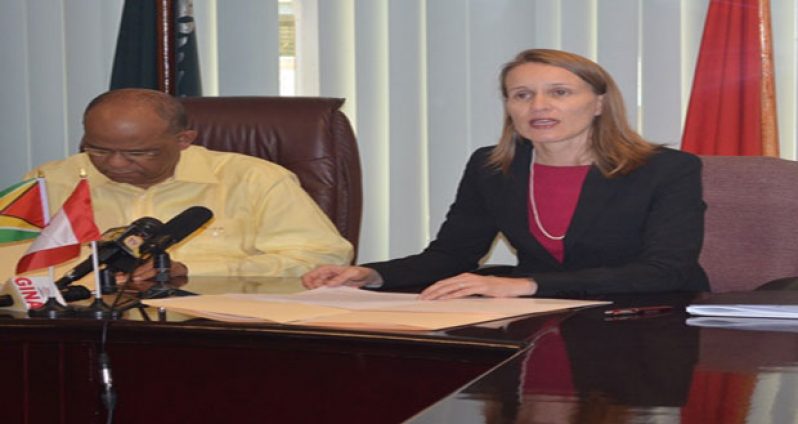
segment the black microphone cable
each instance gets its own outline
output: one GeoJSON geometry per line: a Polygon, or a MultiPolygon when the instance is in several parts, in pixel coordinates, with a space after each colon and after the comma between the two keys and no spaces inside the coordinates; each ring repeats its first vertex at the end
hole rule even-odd
{"type": "Polygon", "coordinates": [[[107,335],[111,320],[103,320],[103,324],[100,343],[98,359],[99,366],[98,367],[100,375],[101,391],[100,398],[106,410],[106,424],[113,424],[114,413],[117,401],[117,394],[113,385],[110,358],[106,350],[107,335]]]}

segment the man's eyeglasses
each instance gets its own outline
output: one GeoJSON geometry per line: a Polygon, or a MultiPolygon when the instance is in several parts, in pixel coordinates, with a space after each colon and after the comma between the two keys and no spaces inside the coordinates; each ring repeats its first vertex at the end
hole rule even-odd
{"type": "Polygon", "coordinates": [[[112,150],[87,146],[83,146],[83,151],[92,157],[99,158],[107,158],[117,153],[126,159],[132,161],[139,161],[154,158],[160,154],[160,150],[148,150],[134,151],[112,150]]]}

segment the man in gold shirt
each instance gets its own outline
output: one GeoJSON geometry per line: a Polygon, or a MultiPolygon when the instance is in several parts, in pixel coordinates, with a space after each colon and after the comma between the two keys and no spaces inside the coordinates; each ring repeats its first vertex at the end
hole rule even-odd
{"type": "MultiPolygon", "coordinates": [[[[46,163],[30,172],[29,176],[43,175],[46,180],[51,211],[57,210],[73,189],[83,169],[90,183],[95,219],[100,230],[126,225],[138,218],[148,216],[165,222],[190,206],[205,206],[213,212],[214,218],[203,228],[170,250],[172,261],[171,275],[298,276],[321,263],[347,264],[351,261],[353,249],[299,184],[294,174],[278,165],[256,158],[238,154],[217,152],[191,145],[197,134],[188,128],[185,110],[179,102],[163,92],[141,89],[120,89],[101,94],[88,105],[83,117],[84,133],[81,145],[83,152],[65,159],[46,163]]],[[[156,273],[148,262],[133,273],[134,280],[149,279],[156,273]]]]}

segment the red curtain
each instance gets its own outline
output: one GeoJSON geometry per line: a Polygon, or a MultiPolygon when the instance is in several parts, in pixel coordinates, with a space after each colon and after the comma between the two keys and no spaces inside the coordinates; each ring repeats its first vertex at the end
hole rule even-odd
{"type": "Polygon", "coordinates": [[[711,0],[708,11],[694,79],[682,143],[683,150],[706,155],[754,155],[779,156],[773,71],[769,0],[711,0]]]}

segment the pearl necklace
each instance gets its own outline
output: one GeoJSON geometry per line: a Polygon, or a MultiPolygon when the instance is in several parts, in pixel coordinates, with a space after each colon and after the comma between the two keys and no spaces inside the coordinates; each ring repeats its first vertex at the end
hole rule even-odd
{"type": "Polygon", "coordinates": [[[552,236],[543,226],[541,221],[535,199],[534,190],[534,176],[535,154],[534,148],[532,151],[531,159],[529,183],[530,199],[534,220],[537,227],[546,238],[555,241],[560,241],[564,239],[568,231],[561,236],[552,236]]]}

